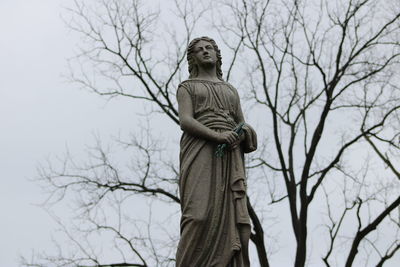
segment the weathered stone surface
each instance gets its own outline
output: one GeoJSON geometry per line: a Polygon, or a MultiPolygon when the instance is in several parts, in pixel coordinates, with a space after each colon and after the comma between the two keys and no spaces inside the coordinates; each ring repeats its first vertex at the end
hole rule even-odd
{"type": "Polygon", "coordinates": [[[177,94],[181,127],[183,131],[180,147],[180,192],[182,216],[181,223],[181,237],[177,253],[177,267],[225,267],[229,266],[242,267],[249,266],[248,251],[248,245],[250,234],[250,222],[246,204],[246,181],[244,163],[244,153],[253,152],[257,147],[257,139],[254,131],[244,120],[237,91],[234,87],[222,79],[220,51],[213,40],[206,37],[193,39],[188,48],[189,79],[183,82],[179,86],[177,94]],[[219,144],[227,144],[222,157],[215,153],[219,144]],[[245,123],[242,132],[233,130],[241,123],[245,123]]]}

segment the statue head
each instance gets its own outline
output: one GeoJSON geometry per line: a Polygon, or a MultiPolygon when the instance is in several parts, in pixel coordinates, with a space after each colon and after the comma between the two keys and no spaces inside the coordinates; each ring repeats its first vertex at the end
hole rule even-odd
{"type": "Polygon", "coordinates": [[[198,74],[198,69],[199,67],[196,62],[194,58],[195,47],[198,42],[203,41],[209,42],[213,47],[216,53],[217,58],[216,67],[216,74],[218,78],[218,79],[222,80],[222,71],[221,67],[222,63],[222,58],[221,53],[215,41],[212,39],[208,37],[200,37],[194,39],[190,42],[188,47],[187,50],[187,57],[189,74],[189,78],[196,78],[198,74]]]}

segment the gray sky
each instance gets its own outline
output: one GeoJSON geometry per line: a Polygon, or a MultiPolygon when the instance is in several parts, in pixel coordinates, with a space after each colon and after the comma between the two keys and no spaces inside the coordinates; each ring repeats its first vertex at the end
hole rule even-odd
{"type": "MultiPolygon", "coordinates": [[[[74,33],[69,31],[60,17],[64,6],[70,4],[73,0],[0,0],[0,135],[0,211],[2,215],[0,222],[0,267],[17,267],[19,255],[30,256],[33,249],[39,251],[52,251],[51,237],[56,234],[57,225],[45,211],[38,206],[45,198],[37,184],[31,180],[37,176],[36,166],[47,158],[63,154],[68,146],[72,153],[80,153],[85,145],[92,143],[94,132],[100,134],[105,141],[112,134],[131,129],[134,123],[135,106],[121,99],[106,103],[104,99],[79,89],[73,84],[66,83],[61,74],[67,73],[67,59],[73,55],[76,44],[80,41],[74,33]]],[[[286,256],[284,260],[293,261],[286,256]]]]}
{"type": "Polygon", "coordinates": [[[117,133],[123,125],[127,125],[133,111],[128,109],[132,106],[116,101],[106,104],[103,99],[78,89],[76,85],[66,83],[62,74],[67,72],[66,59],[74,54],[73,50],[78,40],[74,34],[69,31],[60,17],[62,7],[72,2],[67,0],[0,0],[0,7],[0,122],[1,126],[0,135],[0,210],[2,215],[0,221],[0,266],[14,267],[18,265],[18,254],[29,256],[32,250],[51,250],[51,236],[57,226],[46,212],[35,204],[40,203],[45,197],[38,186],[30,180],[37,175],[36,168],[45,158],[63,154],[67,146],[73,151],[80,150],[93,139],[93,131],[105,136],[117,133]]]}

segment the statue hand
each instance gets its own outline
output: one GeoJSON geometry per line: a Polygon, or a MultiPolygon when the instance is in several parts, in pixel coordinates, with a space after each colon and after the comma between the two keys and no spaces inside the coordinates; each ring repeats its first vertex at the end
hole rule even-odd
{"type": "Polygon", "coordinates": [[[234,142],[230,144],[229,149],[232,150],[238,147],[243,140],[244,142],[245,136],[244,134],[241,134],[238,139],[234,142]]]}
{"type": "Polygon", "coordinates": [[[233,131],[227,131],[219,134],[218,141],[220,143],[224,143],[230,145],[239,140],[239,138],[238,134],[233,131]]]}

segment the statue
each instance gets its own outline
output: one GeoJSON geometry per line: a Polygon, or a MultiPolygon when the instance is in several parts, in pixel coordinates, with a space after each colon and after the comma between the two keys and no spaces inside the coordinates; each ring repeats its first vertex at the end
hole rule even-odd
{"type": "Polygon", "coordinates": [[[182,215],[181,220],[181,237],[177,251],[176,262],[177,267],[249,267],[248,244],[251,232],[249,215],[247,208],[246,185],[244,162],[244,155],[257,149],[257,140],[255,131],[244,120],[237,91],[233,86],[223,80],[221,68],[222,62],[220,51],[214,40],[207,37],[201,37],[191,41],[187,50],[187,57],[189,68],[189,79],[179,85],[177,93],[180,123],[183,132],[180,145],[180,178],[179,185],[182,215]]]}

